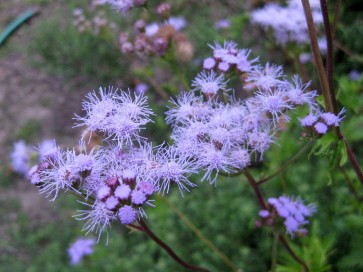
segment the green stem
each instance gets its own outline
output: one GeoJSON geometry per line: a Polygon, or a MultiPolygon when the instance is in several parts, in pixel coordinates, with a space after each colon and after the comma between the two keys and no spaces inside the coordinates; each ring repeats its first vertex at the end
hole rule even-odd
{"type": "Polygon", "coordinates": [[[334,40],[335,38],[337,23],[339,15],[341,4],[341,0],[337,0],[336,4],[335,9],[334,19],[332,27],[332,39],[334,40]]]}
{"type": "Polygon", "coordinates": [[[318,44],[316,32],[310,5],[309,0],[301,0],[304,9],[305,17],[307,22],[311,45],[312,50],[315,62],[317,69],[319,80],[321,85],[324,102],[327,112],[334,112],[329,86],[327,78],[322,59],[320,51],[318,44]]]}
{"type": "Polygon", "coordinates": [[[279,238],[279,233],[275,230],[274,229],[273,238],[272,248],[271,259],[271,272],[275,272],[276,271],[277,261],[277,246],[279,238]]]}

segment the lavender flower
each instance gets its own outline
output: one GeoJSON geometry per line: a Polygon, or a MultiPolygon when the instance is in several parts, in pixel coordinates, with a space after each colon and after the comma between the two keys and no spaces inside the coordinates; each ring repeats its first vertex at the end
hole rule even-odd
{"type": "MultiPolygon", "coordinates": [[[[273,211],[276,212],[276,215],[284,220],[284,224],[287,233],[288,233],[293,237],[297,234],[302,233],[306,233],[306,229],[302,227],[310,222],[306,218],[311,216],[316,210],[315,205],[311,204],[306,206],[300,199],[295,199],[291,197],[281,196],[278,198],[269,198],[268,202],[273,211]]],[[[269,216],[265,211],[260,211],[260,216],[264,218],[269,216]]],[[[274,215],[270,211],[270,216],[274,215]]]]}
{"type": "Polygon", "coordinates": [[[20,140],[15,143],[14,142],[13,150],[11,154],[11,165],[13,169],[15,172],[25,176],[27,175],[30,168],[29,162],[30,160],[30,151],[28,147],[24,141],[20,140]]]}
{"type": "Polygon", "coordinates": [[[72,266],[79,264],[82,260],[84,256],[86,256],[91,255],[93,251],[93,247],[95,242],[94,239],[86,239],[80,238],[75,241],[75,242],[71,244],[68,250],[68,254],[70,258],[70,262],[72,266]]]}
{"type": "MultiPolygon", "coordinates": [[[[284,45],[289,41],[305,44],[309,41],[308,35],[308,31],[301,1],[289,0],[286,6],[281,6],[275,3],[266,4],[263,8],[256,10],[251,13],[251,22],[254,24],[260,25],[266,29],[270,28],[273,30],[276,40],[279,44],[284,45]]],[[[323,22],[319,1],[314,0],[310,0],[315,26],[320,26],[323,22]]]]}
{"type": "Polygon", "coordinates": [[[328,112],[323,112],[311,113],[305,117],[301,119],[300,120],[301,125],[306,128],[309,129],[313,129],[316,133],[321,135],[325,134],[328,130],[330,128],[339,126],[341,122],[344,117],[345,110],[344,107],[338,115],[328,112]]]}
{"type": "Polygon", "coordinates": [[[210,99],[216,96],[218,92],[220,90],[224,92],[228,91],[226,83],[227,83],[223,75],[216,76],[218,75],[212,71],[210,72],[203,72],[197,75],[197,77],[193,80],[192,85],[194,87],[194,91],[200,90],[206,97],[210,99]]]}

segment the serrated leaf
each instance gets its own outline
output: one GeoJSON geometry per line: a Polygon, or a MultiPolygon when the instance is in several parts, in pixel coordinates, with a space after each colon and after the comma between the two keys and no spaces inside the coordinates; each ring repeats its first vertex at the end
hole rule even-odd
{"type": "Polygon", "coordinates": [[[347,156],[346,147],[344,141],[340,140],[338,144],[337,149],[340,155],[340,160],[339,165],[342,166],[347,162],[347,156]]]}
{"type": "Polygon", "coordinates": [[[314,146],[309,155],[309,156],[312,154],[316,155],[320,155],[326,152],[330,146],[338,140],[337,136],[333,132],[329,132],[324,135],[324,136],[317,140],[314,146]]]}

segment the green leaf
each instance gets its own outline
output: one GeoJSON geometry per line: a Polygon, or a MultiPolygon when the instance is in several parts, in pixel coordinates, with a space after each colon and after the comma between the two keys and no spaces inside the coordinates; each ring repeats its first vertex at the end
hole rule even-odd
{"type": "Polygon", "coordinates": [[[312,154],[317,155],[321,155],[325,153],[330,150],[329,147],[333,144],[338,141],[338,139],[334,132],[328,132],[322,137],[318,140],[316,142],[309,155],[309,158],[312,154]]]}
{"type": "Polygon", "coordinates": [[[339,165],[342,166],[347,162],[347,156],[346,147],[344,141],[340,140],[338,144],[337,149],[340,155],[340,160],[339,165]]]}

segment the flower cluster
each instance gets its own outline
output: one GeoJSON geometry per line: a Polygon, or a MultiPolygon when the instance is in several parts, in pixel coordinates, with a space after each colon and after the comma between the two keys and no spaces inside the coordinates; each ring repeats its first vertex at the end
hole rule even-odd
{"type": "Polygon", "coordinates": [[[68,254],[70,258],[70,261],[71,265],[75,265],[79,264],[82,260],[84,256],[92,255],[93,251],[93,247],[95,242],[94,239],[86,239],[80,238],[75,241],[75,242],[71,244],[68,250],[68,254]]]}
{"type": "MultiPolygon", "coordinates": [[[[267,29],[272,28],[274,32],[275,38],[279,44],[284,45],[289,41],[296,42],[300,44],[306,44],[309,40],[308,31],[303,8],[300,0],[289,0],[286,6],[282,6],[275,3],[268,3],[263,8],[256,10],[251,13],[251,20],[253,24],[260,25],[267,29]]],[[[322,25],[323,21],[319,0],[309,0],[315,25],[318,26],[322,25]]]]}
{"type": "Polygon", "coordinates": [[[311,204],[306,206],[301,200],[292,198],[292,197],[281,196],[278,198],[269,198],[268,201],[269,206],[267,210],[261,210],[259,213],[262,221],[257,221],[257,225],[261,225],[265,223],[269,225],[273,225],[275,220],[282,219],[287,233],[289,233],[292,237],[298,234],[303,235],[307,233],[307,229],[301,228],[309,222],[306,218],[311,216],[315,211],[315,205],[311,204]]]}
{"type": "MultiPolygon", "coordinates": [[[[146,215],[144,208],[148,206],[154,206],[152,198],[155,193],[167,194],[172,186],[177,186],[181,193],[188,191],[196,185],[189,180],[190,175],[205,171],[202,179],[214,184],[219,173],[227,173],[240,172],[254,160],[262,159],[263,155],[276,140],[276,135],[281,121],[289,121],[288,112],[299,106],[306,104],[312,113],[318,111],[315,100],[316,92],[307,90],[309,83],[303,84],[297,75],[288,81],[281,66],[267,64],[262,66],[257,62],[258,58],[249,60],[250,50],[237,48],[235,42],[226,42],[222,45],[216,42],[213,51],[213,60],[219,65],[226,62],[231,69],[222,72],[215,67],[207,67],[192,81],[192,92],[182,93],[174,100],[166,114],[166,122],[172,125],[172,133],[173,145],[164,144],[154,147],[149,140],[140,134],[153,115],[143,92],[137,94],[110,88],[100,88],[98,92],[90,92],[82,103],[85,116],[75,116],[76,127],[85,127],[79,147],[65,150],[57,147],[42,157],[42,161],[30,170],[29,178],[32,183],[39,187],[40,192],[55,201],[61,191],[71,191],[79,196],[88,209],[79,211],[75,218],[86,221],[83,231],[96,232],[99,236],[108,229],[111,222],[118,221],[122,224],[129,225],[146,215]],[[233,72],[244,75],[244,95],[234,95],[228,85],[227,75],[233,72]],[[102,145],[91,148],[87,145],[95,134],[103,141],[102,145]],[[237,97],[246,97],[243,101],[237,97]]],[[[321,117],[330,125],[336,125],[341,119],[335,120],[326,114],[321,117]]]]}
{"type": "Polygon", "coordinates": [[[344,117],[345,110],[344,107],[338,115],[328,112],[323,112],[311,113],[300,120],[301,125],[309,131],[311,132],[315,132],[316,134],[321,135],[326,134],[329,129],[330,128],[339,126],[341,122],[344,117]]]}
{"type": "Polygon", "coordinates": [[[285,77],[282,67],[268,64],[262,66],[257,63],[257,58],[248,61],[249,49],[238,49],[234,42],[225,42],[222,46],[218,42],[213,48],[213,58],[209,58],[204,61],[204,71],[198,74],[192,83],[192,93],[183,93],[175,100],[171,100],[172,105],[167,112],[166,122],[173,126],[172,138],[177,149],[188,154],[194,158],[201,169],[205,169],[205,174],[202,180],[207,179],[210,183],[214,183],[219,172],[230,173],[239,172],[249,165],[253,157],[257,159],[262,159],[264,153],[276,139],[275,135],[279,128],[278,124],[281,120],[289,121],[288,112],[293,110],[297,106],[307,104],[311,110],[317,107],[315,100],[316,92],[307,90],[309,83],[303,84],[297,75],[290,81],[285,77]],[[229,65],[229,71],[244,72],[245,84],[244,88],[254,92],[244,100],[238,99],[227,86],[226,72],[217,73],[221,70],[216,68],[218,61],[229,65]],[[205,65],[210,61],[214,65],[205,65]],[[213,171],[216,175],[212,175],[213,171]]]}
{"type": "Polygon", "coordinates": [[[151,198],[155,192],[168,193],[171,186],[175,184],[182,192],[188,190],[196,185],[187,178],[193,173],[197,173],[197,167],[190,157],[171,146],[163,145],[155,147],[145,138],[139,135],[140,131],[146,123],[151,121],[150,117],[152,113],[143,94],[132,96],[131,91],[125,92],[119,92],[111,88],[105,89],[100,88],[99,92],[90,92],[83,101],[84,117],[76,116],[77,126],[86,126],[82,136],[83,140],[89,140],[89,135],[96,134],[102,137],[104,146],[96,146],[87,152],[87,142],[82,141],[77,149],[64,150],[58,147],[52,154],[47,155],[41,163],[33,167],[29,174],[29,178],[32,183],[39,187],[40,192],[55,201],[61,191],[71,191],[83,198],[83,202],[89,209],[79,211],[75,218],[87,221],[83,229],[88,232],[95,231],[100,236],[109,226],[111,222],[116,220],[125,225],[131,224],[146,214],[144,210],[144,206],[154,206],[151,198]]]}
{"type": "Polygon", "coordinates": [[[232,41],[224,42],[223,46],[219,42],[215,42],[215,45],[210,45],[213,51],[213,57],[206,58],[203,63],[203,69],[208,70],[215,70],[224,73],[230,72],[231,70],[235,70],[240,73],[244,73],[249,71],[253,68],[253,64],[257,62],[258,58],[251,60],[247,60],[252,50],[246,49],[238,49],[236,43],[232,41]]]}
{"type": "Polygon", "coordinates": [[[90,32],[94,34],[94,35],[98,35],[100,33],[105,30],[111,30],[116,28],[116,24],[114,22],[110,22],[105,16],[103,12],[102,12],[95,14],[90,15],[92,16],[87,16],[83,9],[78,8],[74,10],[73,11],[73,17],[74,15],[73,25],[77,28],[79,32],[90,32]]]}
{"type": "Polygon", "coordinates": [[[119,42],[121,50],[124,54],[134,52],[141,56],[164,55],[170,47],[173,42],[175,46],[175,56],[181,61],[187,61],[192,58],[194,49],[191,43],[181,31],[186,25],[186,20],[182,17],[171,17],[166,19],[160,24],[155,22],[147,25],[145,21],[140,19],[135,24],[135,33],[133,37],[127,32],[122,32],[119,36],[119,42]]]}

